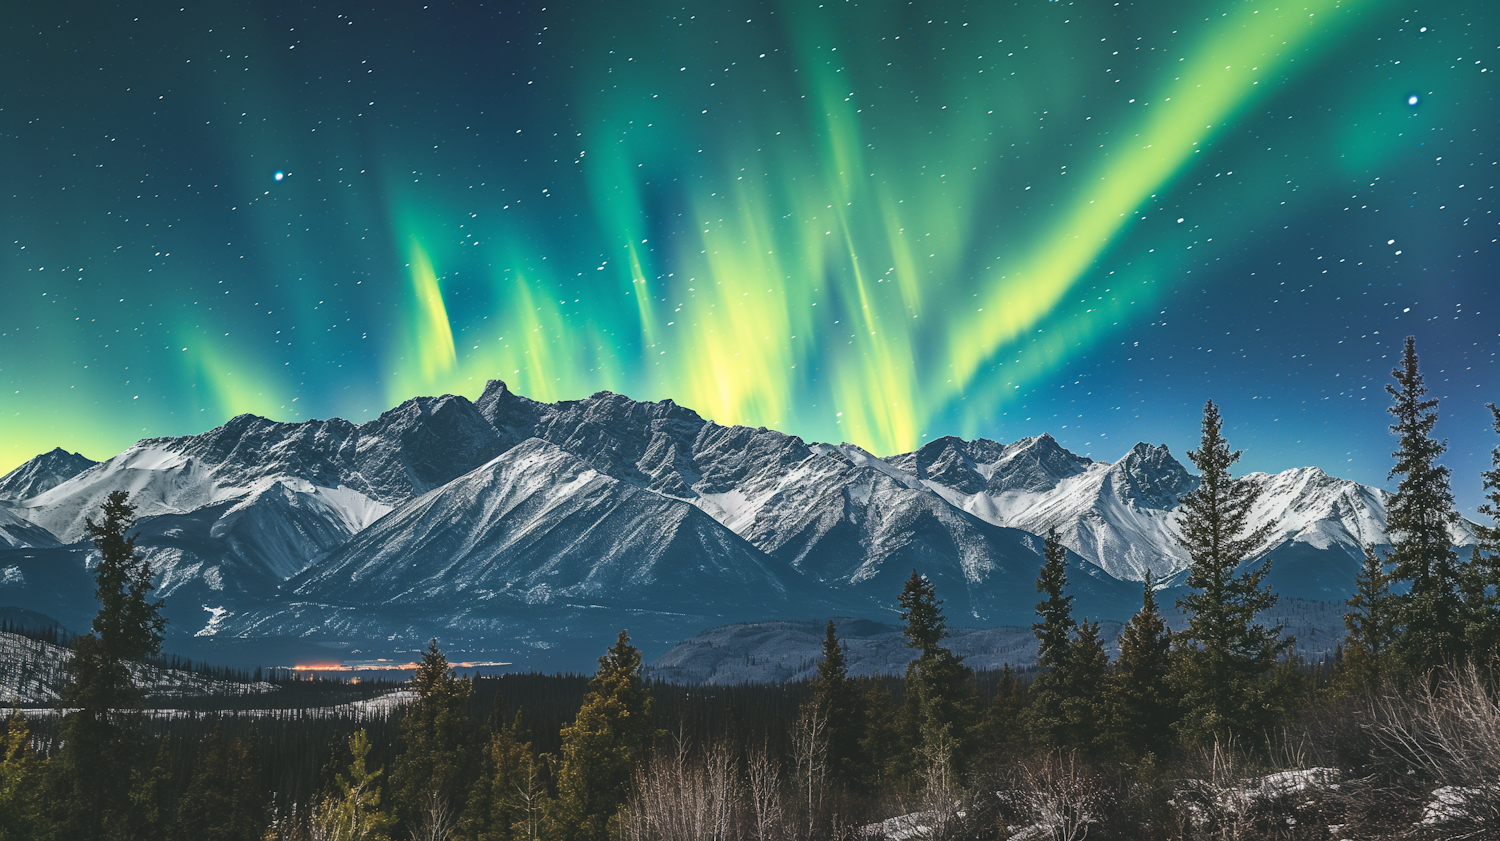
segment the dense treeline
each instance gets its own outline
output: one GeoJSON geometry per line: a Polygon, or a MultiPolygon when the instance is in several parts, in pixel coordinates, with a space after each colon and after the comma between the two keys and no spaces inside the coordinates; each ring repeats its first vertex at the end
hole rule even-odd
{"type": "Polygon", "coordinates": [[[1065,839],[1288,838],[1480,838],[1500,824],[1500,720],[1493,668],[1500,630],[1500,446],[1484,476],[1486,524],[1465,558],[1452,547],[1453,498],[1414,344],[1409,339],[1390,388],[1396,447],[1386,557],[1367,546],[1346,617],[1347,635],[1335,658],[1304,663],[1291,638],[1263,619],[1277,598],[1266,585],[1268,529],[1248,527],[1257,489],[1231,472],[1241,454],[1229,446],[1218,406],[1206,404],[1198,447],[1188,454],[1203,480],[1182,502],[1178,536],[1190,559],[1182,631],[1169,631],[1149,577],[1112,662],[1096,620],[1075,614],[1060,537],[1050,532],[1037,578],[1038,668],[976,675],[948,646],[943,600],[917,569],[894,598],[914,658],[902,676],[853,678],[832,620],[814,681],[776,686],[690,687],[644,682],[640,654],[623,631],[590,676],[457,677],[434,640],[408,686],[415,698],[392,716],[362,717],[318,709],[390,688],[296,679],[282,685],[306,707],[268,716],[234,709],[150,719],[122,664],[160,656],[161,624],[149,567],[134,554],[129,502],[117,493],[89,529],[103,557],[96,573],[101,610],[90,633],[74,639],[65,715],[51,724],[11,716],[0,746],[0,838],[548,840],[552,841],[879,838],[1065,839]]]}

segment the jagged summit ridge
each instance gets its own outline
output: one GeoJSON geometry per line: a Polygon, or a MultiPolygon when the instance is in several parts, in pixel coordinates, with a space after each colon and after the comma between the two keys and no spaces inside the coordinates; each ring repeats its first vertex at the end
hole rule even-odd
{"type": "Polygon", "coordinates": [[[60,447],[34,457],[0,478],[0,501],[20,502],[45,492],[93,466],[96,462],[78,453],[70,453],[60,447]]]}
{"type": "MultiPolygon", "coordinates": [[[[1008,443],[946,436],[884,459],[852,444],[813,443],[772,429],[719,425],[670,400],[641,402],[610,391],[550,404],[528,399],[494,379],[476,401],[453,395],[413,398],[361,425],[336,419],[283,423],[245,414],[201,435],[149,439],[9,506],[11,518],[0,523],[11,545],[83,545],[83,522],[112,490],[128,490],[139,507],[141,544],[161,576],[161,594],[191,608],[192,623],[211,610],[215,633],[310,633],[319,628],[385,628],[369,605],[399,605],[453,622],[505,603],[518,610],[585,602],[665,604],[663,594],[700,589],[699,602],[732,592],[737,601],[788,616],[841,603],[851,615],[880,610],[914,566],[938,580],[955,615],[983,623],[1025,620],[1032,606],[1041,535],[1055,527],[1075,556],[1075,582],[1092,616],[1127,616],[1147,572],[1164,579],[1187,565],[1176,536],[1178,505],[1198,482],[1164,445],[1137,444],[1114,463],[1079,457],[1046,433],[1008,443]]],[[[1273,475],[1251,474],[1264,491],[1254,519],[1276,524],[1272,551],[1295,545],[1336,558],[1316,598],[1348,585],[1359,546],[1384,532],[1384,494],[1308,467],[1273,475]]]]}

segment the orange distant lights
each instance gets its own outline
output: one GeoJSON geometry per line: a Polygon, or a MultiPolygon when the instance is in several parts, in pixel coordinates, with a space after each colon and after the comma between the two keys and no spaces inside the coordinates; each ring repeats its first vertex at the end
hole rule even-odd
{"type": "MultiPolygon", "coordinates": [[[[297,672],[353,672],[376,671],[415,671],[419,665],[416,661],[398,664],[384,659],[368,663],[345,664],[341,663],[295,665],[290,668],[297,672]]],[[[448,664],[453,668],[501,667],[511,665],[511,662],[495,661],[478,661],[474,662],[457,662],[448,664]]]]}

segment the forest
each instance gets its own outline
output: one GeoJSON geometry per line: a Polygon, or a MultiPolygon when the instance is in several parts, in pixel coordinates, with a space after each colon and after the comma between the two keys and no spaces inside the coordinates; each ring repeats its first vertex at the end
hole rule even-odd
{"type": "Polygon", "coordinates": [[[1051,532],[1036,580],[1036,668],[977,673],[949,650],[942,596],[918,569],[893,596],[913,658],[903,675],[851,677],[835,620],[829,620],[816,679],[779,685],[689,686],[643,680],[641,655],[623,629],[591,675],[457,676],[434,639],[409,683],[343,681],[279,673],[265,696],[152,704],[132,677],[133,664],[161,663],[164,636],[149,565],[135,552],[130,499],[116,492],[88,528],[102,560],[94,570],[100,607],[90,632],[71,638],[64,692],[47,716],[13,709],[0,740],[0,839],[266,839],[270,841],[811,841],[815,839],[1328,839],[1472,839],[1500,837],[1500,687],[1494,667],[1500,640],[1500,446],[1492,454],[1477,542],[1466,554],[1453,547],[1454,497],[1414,341],[1409,338],[1389,390],[1394,450],[1386,552],[1367,547],[1345,613],[1346,638],[1333,657],[1311,663],[1297,654],[1296,641],[1262,619],[1278,598],[1266,585],[1266,530],[1246,527],[1256,488],[1231,473],[1240,455],[1225,438],[1219,407],[1206,403],[1198,447],[1189,453],[1202,481],[1182,502],[1179,538],[1191,559],[1180,631],[1168,628],[1149,577],[1112,661],[1097,623],[1074,615],[1062,542],[1051,532]],[[404,704],[362,707],[398,690],[404,704]]]}

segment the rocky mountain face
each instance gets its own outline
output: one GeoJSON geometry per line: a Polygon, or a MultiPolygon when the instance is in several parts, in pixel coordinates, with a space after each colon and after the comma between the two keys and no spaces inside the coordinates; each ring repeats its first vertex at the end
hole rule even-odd
{"type": "Polygon", "coordinates": [[[69,453],[61,448],[34,457],[0,479],[0,502],[18,502],[38,495],[79,474],[97,463],[77,453],[69,453]]]}
{"type": "MultiPolygon", "coordinates": [[[[887,618],[904,579],[916,568],[933,578],[955,624],[1028,624],[1043,533],[1055,527],[1072,552],[1070,581],[1082,615],[1127,619],[1147,571],[1167,580],[1187,565],[1175,540],[1176,508],[1198,481],[1164,447],[1139,444],[1115,463],[1096,462],[1069,452],[1047,434],[1007,444],[942,437],[906,454],[881,459],[852,445],[813,444],[775,430],[720,426],[671,401],[642,402],[605,391],[583,400],[539,404],[492,380],[476,402],[459,396],[415,398],[362,425],[337,419],[288,424],[245,415],[199,436],[147,439],[102,464],[71,462],[59,451],[40,456],[2,480],[18,490],[0,500],[0,555],[59,546],[86,557],[84,522],[113,490],[127,490],[138,508],[141,547],[157,570],[176,633],[215,639],[326,638],[354,645],[377,638],[505,634],[517,640],[516,656],[540,657],[557,635],[593,633],[627,619],[668,642],[710,625],[770,618],[805,619],[832,614],[887,618]]],[[[1351,586],[1359,546],[1384,532],[1385,502],[1382,492],[1305,468],[1251,478],[1264,488],[1256,518],[1276,525],[1273,555],[1315,575],[1282,577],[1319,599],[1351,586]]],[[[17,556],[15,568],[36,578],[42,556],[17,556]]]]}

